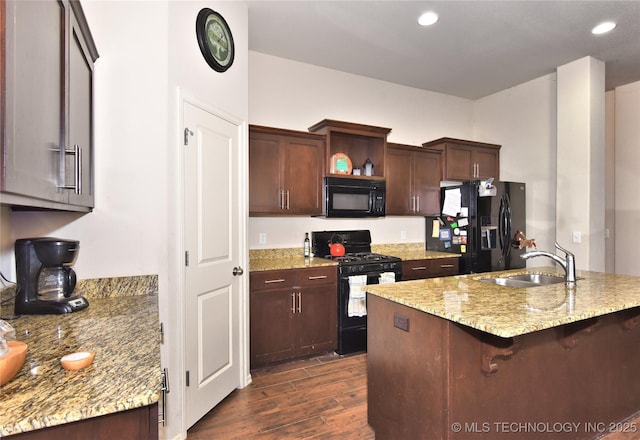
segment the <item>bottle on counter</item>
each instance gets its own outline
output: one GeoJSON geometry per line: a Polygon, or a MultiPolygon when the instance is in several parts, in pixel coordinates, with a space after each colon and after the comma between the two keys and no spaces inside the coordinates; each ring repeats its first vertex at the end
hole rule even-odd
{"type": "Polygon", "coordinates": [[[305,233],[304,246],[303,244],[304,252],[304,257],[310,257],[310,243],[309,234],[307,233],[305,233]]]}

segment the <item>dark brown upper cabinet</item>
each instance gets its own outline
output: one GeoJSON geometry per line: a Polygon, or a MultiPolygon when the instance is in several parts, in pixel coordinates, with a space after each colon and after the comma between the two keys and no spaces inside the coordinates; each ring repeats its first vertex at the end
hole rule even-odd
{"type": "Polygon", "coordinates": [[[324,169],[325,147],[324,136],[298,131],[252,125],[249,128],[249,212],[251,216],[280,215],[322,215],[322,185],[324,169]]]}
{"type": "Polygon", "coordinates": [[[424,148],[402,144],[388,143],[386,158],[386,183],[387,187],[386,210],[386,215],[416,215],[423,216],[437,214],[440,210],[440,152],[424,148]]]}
{"type": "Polygon", "coordinates": [[[455,181],[480,180],[493,177],[495,180],[499,180],[499,161],[500,145],[471,141],[449,138],[442,138],[422,144],[423,147],[442,152],[441,161],[441,180],[446,181],[455,181]]]}
{"type": "Polygon", "coordinates": [[[330,176],[332,158],[334,154],[342,153],[348,156],[353,168],[361,168],[361,175],[347,174],[335,174],[344,177],[381,180],[385,178],[385,162],[387,135],[392,129],[327,119],[325,119],[308,128],[310,132],[326,135],[326,148],[325,169],[330,176]],[[365,176],[363,166],[368,159],[373,163],[373,176],[365,176]]]}
{"type": "Polygon", "coordinates": [[[98,55],[79,0],[41,1],[43,2],[23,1],[2,2],[0,6],[0,23],[4,40],[1,51],[3,103],[2,124],[2,171],[0,201],[4,204],[28,209],[39,208],[87,212],[94,207],[93,96],[93,65],[98,55]]]}

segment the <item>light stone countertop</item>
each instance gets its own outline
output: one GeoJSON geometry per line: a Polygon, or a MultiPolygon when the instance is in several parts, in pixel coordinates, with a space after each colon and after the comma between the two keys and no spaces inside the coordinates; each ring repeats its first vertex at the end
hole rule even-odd
{"type": "Polygon", "coordinates": [[[322,258],[307,258],[295,256],[295,257],[272,258],[252,259],[250,261],[250,271],[257,271],[280,270],[305,268],[320,267],[337,267],[338,263],[334,261],[322,258]]]}
{"type": "MultiPolygon", "coordinates": [[[[16,339],[28,344],[27,358],[20,372],[10,381],[0,388],[0,437],[81,420],[158,403],[161,391],[160,341],[157,288],[157,276],[153,276],[129,277],[96,280],[91,282],[80,279],[75,291],[82,291],[89,301],[88,309],[64,315],[28,315],[9,321],[16,331],[16,339]],[[62,356],[77,351],[94,351],[96,357],[91,365],[78,371],[67,371],[62,368],[59,361],[62,356]]],[[[2,309],[3,316],[9,315],[13,306],[2,309]]]]}
{"type": "MultiPolygon", "coordinates": [[[[328,259],[320,258],[303,258],[302,248],[277,248],[275,249],[262,249],[250,250],[250,271],[278,270],[302,268],[332,266],[338,266],[337,262],[328,259]]],[[[372,245],[372,252],[393,256],[400,258],[404,261],[409,260],[415,260],[459,257],[459,254],[431,251],[424,250],[424,243],[402,243],[400,244],[392,244],[372,245]]]]}
{"type": "Polygon", "coordinates": [[[554,267],[534,268],[408,281],[382,285],[368,285],[366,292],[421,311],[501,337],[512,337],[640,306],[640,277],[629,276],[587,271],[577,271],[577,286],[571,291],[563,283],[529,288],[505,287],[478,281],[479,278],[504,276],[505,274],[536,273],[564,276],[564,272],[554,267]]]}

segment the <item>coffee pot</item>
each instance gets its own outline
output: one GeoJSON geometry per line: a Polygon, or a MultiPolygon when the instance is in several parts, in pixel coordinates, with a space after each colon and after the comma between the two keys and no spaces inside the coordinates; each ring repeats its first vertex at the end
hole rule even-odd
{"type": "Polygon", "coordinates": [[[74,270],[70,267],[64,266],[47,267],[43,267],[38,278],[37,295],[38,299],[46,301],[57,301],[71,296],[76,284],[76,275],[74,270]]]}
{"type": "Polygon", "coordinates": [[[76,274],[72,267],[77,258],[79,250],[79,241],[47,237],[18,239],[15,243],[17,290],[17,294],[15,302],[15,311],[16,315],[31,314],[63,314],[85,309],[88,305],[88,301],[82,296],[73,294],[76,284],[76,274]]]}

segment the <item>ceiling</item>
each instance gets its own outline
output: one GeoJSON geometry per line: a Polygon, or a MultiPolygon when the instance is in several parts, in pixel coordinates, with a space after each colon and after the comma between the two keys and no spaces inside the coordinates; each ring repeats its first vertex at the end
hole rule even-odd
{"type": "Polygon", "coordinates": [[[295,0],[285,1],[249,0],[249,50],[417,88],[474,100],[554,72],[557,67],[586,56],[591,56],[605,62],[606,91],[640,79],[640,0],[616,1],[591,1],[575,0],[553,1],[327,1],[295,0]],[[417,25],[418,16],[429,9],[439,14],[439,21],[429,28],[417,25]],[[591,34],[592,27],[605,20],[617,21],[617,27],[608,34],[597,36],[591,34]]]}

